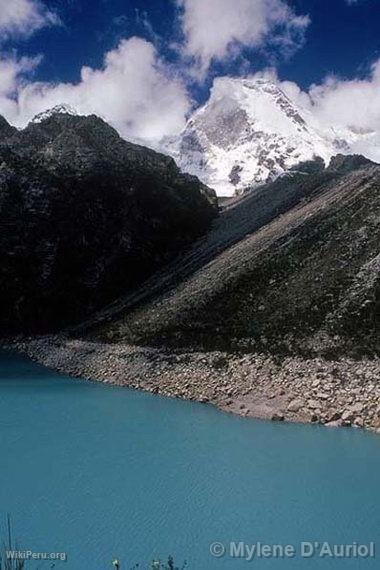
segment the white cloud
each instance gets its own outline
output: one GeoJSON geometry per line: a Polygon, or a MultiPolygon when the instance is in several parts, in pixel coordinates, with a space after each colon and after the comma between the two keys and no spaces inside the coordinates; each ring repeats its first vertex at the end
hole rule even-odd
{"type": "Polygon", "coordinates": [[[16,35],[28,36],[37,30],[46,26],[59,24],[59,17],[49,10],[38,0],[0,0],[0,33],[3,40],[16,35]]]}
{"type": "Polygon", "coordinates": [[[23,82],[23,78],[36,68],[42,57],[38,57],[32,58],[24,57],[18,60],[14,58],[2,59],[0,57],[0,113],[12,121],[17,117],[18,111],[17,93],[23,82]]]}
{"type": "Polygon", "coordinates": [[[380,128],[380,59],[372,67],[371,74],[367,79],[341,80],[335,77],[330,77],[321,85],[311,87],[310,92],[311,99],[318,112],[319,116],[327,123],[342,125],[350,125],[357,128],[369,129],[380,128]]]}
{"type": "MultiPolygon", "coordinates": [[[[117,48],[105,54],[103,66],[99,69],[83,67],[78,83],[62,83],[36,82],[29,76],[42,58],[0,58],[0,111],[13,125],[24,126],[35,115],[58,104],[67,103],[83,114],[95,113],[111,123],[127,139],[158,147],[163,137],[175,135],[183,128],[192,103],[183,80],[173,68],[162,60],[151,42],[135,37],[120,42],[117,48]]],[[[179,0],[183,9],[182,17],[186,41],[183,48],[186,54],[196,59],[204,73],[213,59],[224,60],[240,45],[260,46],[269,40],[279,42],[284,46],[293,44],[295,29],[302,33],[307,25],[307,18],[298,16],[281,0],[179,0]]],[[[331,76],[319,85],[312,85],[309,90],[303,90],[295,83],[278,80],[275,71],[262,72],[280,85],[294,102],[310,112],[319,124],[339,130],[349,129],[353,136],[353,150],[380,162],[380,59],[373,66],[367,78],[344,80],[331,76]]],[[[8,0],[11,6],[42,5],[21,0],[8,0]]],[[[0,31],[6,20],[5,12],[0,12],[0,31]]],[[[1,9],[5,0],[0,0],[1,9]]],[[[22,21],[21,10],[18,22],[22,21]]]]}
{"type": "MultiPolygon", "coordinates": [[[[251,79],[264,79],[276,83],[296,106],[308,114],[308,120],[317,128],[335,131],[335,136],[346,140],[350,146],[350,153],[358,153],[380,163],[380,59],[372,65],[368,78],[345,80],[333,76],[327,77],[320,85],[312,85],[308,90],[304,90],[296,83],[279,79],[275,69],[266,69],[255,74],[251,79]]],[[[218,78],[214,82],[214,88],[219,85],[218,78]]]]}
{"type": "Polygon", "coordinates": [[[373,64],[369,76],[364,79],[343,80],[336,77],[328,77],[321,85],[312,85],[307,92],[301,90],[295,83],[287,82],[280,82],[283,89],[294,102],[311,112],[317,121],[323,126],[336,128],[337,133],[347,131],[352,137],[352,152],[358,152],[380,163],[380,59],[373,64]]]}
{"type": "Polygon", "coordinates": [[[121,41],[118,47],[105,55],[103,68],[99,69],[83,67],[81,73],[81,79],[77,84],[65,83],[56,84],[36,82],[27,82],[22,79],[27,70],[27,60],[5,62],[0,70],[0,83],[3,76],[10,88],[0,88],[0,111],[10,122],[22,127],[36,114],[61,103],[71,104],[79,113],[88,114],[95,113],[114,125],[126,139],[140,141],[156,146],[163,137],[175,134],[183,128],[186,115],[190,108],[190,102],[185,86],[169,67],[161,61],[153,45],[145,40],[135,37],[128,40],[121,41]]]}
{"type": "Polygon", "coordinates": [[[213,60],[224,60],[242,46],[259,47],[275,42],[283,52],[288,52],[302,43],[305,31],[309,23],[309,16],[297,16],[284,0],[175,0],[181,11],[181,19],[182,29],[185,37],[184,54],[194,58],[201,75],[205,73],[213,60]]]}

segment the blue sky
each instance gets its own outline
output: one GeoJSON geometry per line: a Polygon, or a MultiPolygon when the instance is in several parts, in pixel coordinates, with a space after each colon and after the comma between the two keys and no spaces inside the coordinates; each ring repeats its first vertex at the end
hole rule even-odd
{"type": "MultiPolygon", "coordinates": [[[[170,61],[178,61],[178,56],[169,47],[172,42],[179,39],[179,32],[175,23],[176,7],[172,0],[91,0],[51,0],[44,2],[51,11],[59,15],[63,24],[43,29],[28,39],[22,38],[12,38],[4,44],[4,49],[17,49],[21,54],[29,55],[44,54],[44,59],[36,74],[37,79],[59,81],[79,81],[81,66],[100,67],[105,53],[116,46],[121,39],[137,35],[158,44],[163,55],[170,61]]],[[[351,5],[345,0],[296,0],[288,3],[300,14],[310,15],[311,22],[307,30],[304,46],[291,57],[284,58],[278,53],[269,56],[254,49],[247,49],[242,53],[250,62],[249,71],[253,72],[263,68],[273,61],[274,56],[280,77],[294,81],[303,87],[320,82],[326,75],[333,73],[345,77],[354,77],[366,75],[372,62],[380,57],[380,9],[379,0],[359,0],[351,5]]],[[[239,74],[240,56],[216,65],[210,74],[239,74]]]]}
{"type": "Polygon", "coordinates": [[[0,0],[0,112],[15,124],[23,124],[36,112],[62,98],[82,108],[101,114],[116,126],[127,137],[155,143],[163,136],[172,134],[180,128],[191,110],[207,98],[214,77],[228,75],[251,75],[269,68],[277,74],[278,81],[292,82],[325,114],[333,96],[339,99],[347,89],[347,80],[351,80],[353,88],[361,85],[369,98],[370,118],[357,117],[358,128],[370,120],[380,122],[373,99],[378,92],[376,64],[380,59],[380,0],[43,0],[0,0]],[[320,90],[309,91],[312,84],[320,85],[320,90]],[[333,86],[325,79],[335,76],[333,86]],[[144,120],[154,125],[150,132],[144,120]],[[90,70],[83,79],[83,67],[90,70]],[[103,88],[109,92],[99,96],[103,88]]]}

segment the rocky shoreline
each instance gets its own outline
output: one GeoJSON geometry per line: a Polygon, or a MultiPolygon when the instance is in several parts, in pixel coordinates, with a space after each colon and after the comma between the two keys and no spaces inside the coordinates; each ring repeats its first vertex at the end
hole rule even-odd
{"type": "Polygon", "coordinates": [[[330,427],[349,426],[369,429],[380,433],[380,358],[357,360],[343,358],[334,361],[321,358],[284,357],[280,359],[264,354],[252,354],[240,355],[221,352],[175,352],[122,344],[110,344],[50,336],[13,343],[12,347],[47,367],[71,376],[137,389],[172,397],[212,404],[225,411],[248,417],[268,420],[322,424],[330,427]]]}

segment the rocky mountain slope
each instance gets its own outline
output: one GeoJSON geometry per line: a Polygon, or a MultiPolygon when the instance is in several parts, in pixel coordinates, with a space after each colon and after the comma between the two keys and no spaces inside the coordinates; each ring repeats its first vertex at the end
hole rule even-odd
{"type": "Polygon", "coordinates": [[[176,255],[181,249],[206,231],[217,212],[215,194],[195,177],[181,173],[172,159],[143,147],[131,144],[120,138],[116,131],[96,116],[80,117],[59,108],[30,123],[23,131],[17,131],[0,117],[0,323],[3,330],[31,329],[40,331],[78,319],[136,286],[156,269],[176,255]]]}
{"type": "Polygon", "coordinates": [[[132,293],[128,293],[81,325],[62,334],[19,343],[18,348],[45,365],[68,374],[181,398],[213,403],[224,410],[245,416],[280,421],[302,421],[337,426],[365,427],[380,432],[380,167],[361,156],[334,157],[326,170],[320,161],[303,164],[274,182],[257,188],[243,197],[226,203],[220,216],[213,221],[212,229],[132,293]]]}
{"type": "Polygon", "coordinates": [[[170,151],[184,171],[197,175],[201,180],[212,187],[221,195],[232,195],[272,180],[300,162],[320,157],[327,163],[333,155],[349,152],[354,133],[348,132],[337,133],[332,129],[323,128],[307,110],[297,107],[275,83],[264,79],[242,79],[220,78],[215,81],[210,98],[205,105],[194,113],[178,140],[170,142],[170,151]]]}
{"type": "Polygon", "coordinates": [[[209,234],[194,244],[188,254],[157,275],[141,289],[137,297],[128,297],[99,316],[101,324],[93,322],[92,335],[103,340],[196,350],[269,351],[273,353],[312,354],[374,354],[380,351],[380,167],[361,157],[336,156],[326,170],[317,162],[312,169],[299,167],[291,175],[259,188],[225,209],[209,234]]]}

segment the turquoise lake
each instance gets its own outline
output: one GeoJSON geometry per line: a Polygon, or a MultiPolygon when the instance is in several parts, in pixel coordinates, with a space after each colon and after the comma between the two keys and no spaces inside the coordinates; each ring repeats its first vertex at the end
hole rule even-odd
{"type": "MultiPolygon", "coordinates": [[[[5,536],[5,514],[11,512],[14,532],[23,551],[67,553],[67,562],[56,562],[55,568],[75,570],[107,570],[114,556],[122,560],[121,570],[126,570],[139,563],[142,570],[150,560],[172,554],[178,564],[187,561],[189,570],[264,569],[380,569],[380,437],[360,431],[251,421],[228,415],[208,406],[158,397],[126,389],[97,384],[58,375],[15,355],[0,353],[0,414],[1,436],[0,505],[2,540],[5,536]],[[375,543],[376,558],[301,558],[300,542],[324,542],[331,544],[375,543]],[[294,558],[256,558],[251,562],[228,555],[231,542],[294,545],[297,551],[294,558]],[[221,542],[228,549],[225,556],[217,558],[210,554],[210,543],[221,542]]],[[[38,568],[30,562],[26,570],[38,568]]],[[[46,562],[40,568],[51,568],[46,562]]]]}

